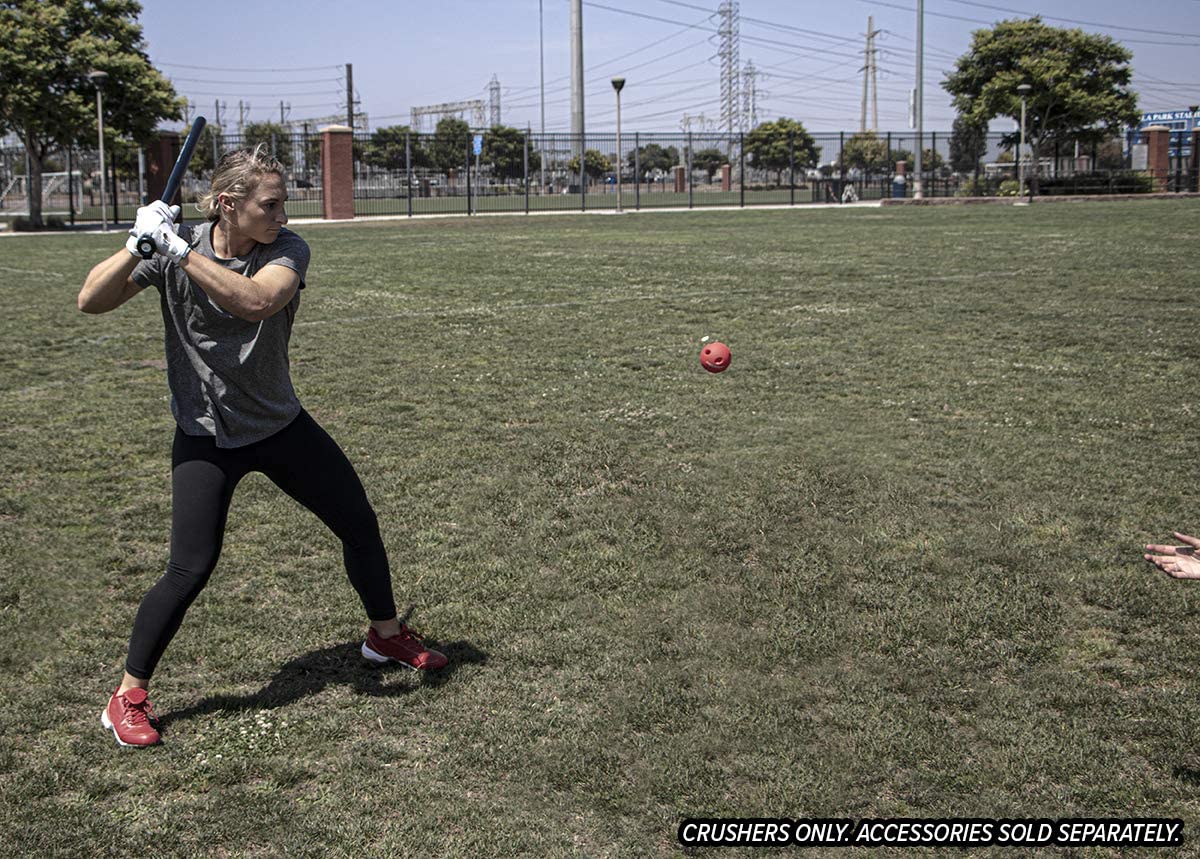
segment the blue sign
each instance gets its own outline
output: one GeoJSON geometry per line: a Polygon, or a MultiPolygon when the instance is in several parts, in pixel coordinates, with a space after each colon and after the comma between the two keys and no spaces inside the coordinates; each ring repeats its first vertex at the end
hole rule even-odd
{"type": "Polygon", "coordinates": [[[474,155],[480,155],[482,150],[482,135],[474,135],[473,143],[474,151],[474,155]]]}

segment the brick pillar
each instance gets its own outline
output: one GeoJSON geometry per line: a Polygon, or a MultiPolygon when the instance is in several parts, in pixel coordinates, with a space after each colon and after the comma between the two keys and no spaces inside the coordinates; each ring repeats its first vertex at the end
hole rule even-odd
{"type": "Polygon", "coordinates": [[[687,191],[686,178],[686,167],[677,165],[674,169],[674,189],[676,193],[684,193],[687,191]]]}
{"type": "Polygon", "coordinates": [[[323,218],[328,219],[352,219],[354,214],[353,133],[351,127],[334,125],[321,129],[321,144],[323,191],[323,218]]]}
{"type": "Polygon", "coordinates": [[[1200,130],[1195,130],[1191,136],[1191,149],[1190,168],[1193,176],[1197,182],[1196,192],[1200,192],[1200,130]]]}
{"type": "MultiPolygon", "coordinates": [[[[145,152],[146,160],[146,190],[150,200],[160,199],[181,148],[179,133],[167,131],[159,134],[158,139],[147,145],[145,152]]],[[[175,201],[165,201],[171,204],[175,201]]]]}
{"type": "Polygon", "coordinates": [[[731,190],[731,164],[723,164],[720,169],[721,171],[721,190],[727,192],[731,190]]]}
{"type": "Polygon", "coordinates": [[[1169,153],[1170,129],[1164,126],[1151,126],[1142,130],[1148,145],[1148,157],[1147,166],[1154,183],[1154,190],[1161,192],[1166,191],[1169,177],[1169,153]]]}

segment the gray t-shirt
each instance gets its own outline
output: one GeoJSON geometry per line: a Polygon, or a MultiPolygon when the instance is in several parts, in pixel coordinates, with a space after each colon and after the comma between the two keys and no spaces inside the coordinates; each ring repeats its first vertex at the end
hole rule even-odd
{"type": "MultiPolygon", "coordinates": [[[[131,278],[142,287],[154,286],[159,289],[165,329],[165,346],[172,412],[183,433],[195,436],[215,436],[219,448],[236,448],[262,440],[286,427],[301,411],[289,374],[288,344],[300,297],[300,290],[283,309],[261,322],[247,322],[221,309],[175,262],[162,255],[138,263],[131,278]]],[[[180,233],[196,252],[239,274],[251,277],[267,265],[282,265],[299,273],[303,289],[310,253],[307,243],[285,227],[271,244],[257,244],[247,256],[233,259],[218,258],[211,243],[212,222],[180,227],[180,233]]]]}

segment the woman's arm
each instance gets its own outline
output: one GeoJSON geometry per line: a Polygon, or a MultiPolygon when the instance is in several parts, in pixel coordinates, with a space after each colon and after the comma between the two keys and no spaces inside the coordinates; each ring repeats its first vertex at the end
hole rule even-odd
{"type": "Polygon", "coordinates": [[[130,278],[140,259],[134,256],[123,248],[98,264],[89,273],[78,296],[78,308],[85,313],[98,314],[108,312],[118,307],[140,292],[142,288],[130,278]]]}
{"type": "Polygon", "coordinates": [[[257,322],[272,316],[290,302],[300,284],[300,275],[284,265],[267,265],[251,278],[233,272],[197,253],[188,253],[180,262],[182,269],[218,306],[235,316],[246,321],[257,322]]]}

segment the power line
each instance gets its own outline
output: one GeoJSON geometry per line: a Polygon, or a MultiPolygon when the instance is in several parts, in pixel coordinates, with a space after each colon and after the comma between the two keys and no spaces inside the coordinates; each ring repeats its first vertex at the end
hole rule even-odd
{"type": "Polygon", "coordinates": [[[221,67],[210,67],[159,62],[154,62],[152,65],[195,70],[225,72],[270,73],[288,73],[300,71],[320,71],[333,69],[344,70],[345,64],[327,66],[303,67],[280,69],[268,69],[221,67]]]}
{"type": "Polygon", "coordinates": [[[273,82],[267,81],[250,81],[178,77],[170,76],[171,82],[183,82],[209,84],[228,84],[250,86],[287,86],[318,83],[341,83],[340,79],[333,78],[311,79],[306,80],[273,82]]]}
{"type": "Polygon", "coordinates": [[[1045,19],[1108,29],[1125,30],[1157,35],[1164,35],[1177,37],[1200,38],[1200,33],[1180,33],[1172,31],[1166,31],[1079,20],[1040,13],[1030,13],[999,6],[976,2],[976,0],[947,0],[958,4],[1000,11],[1027,17],[1039,17],[1045,19]]]}

